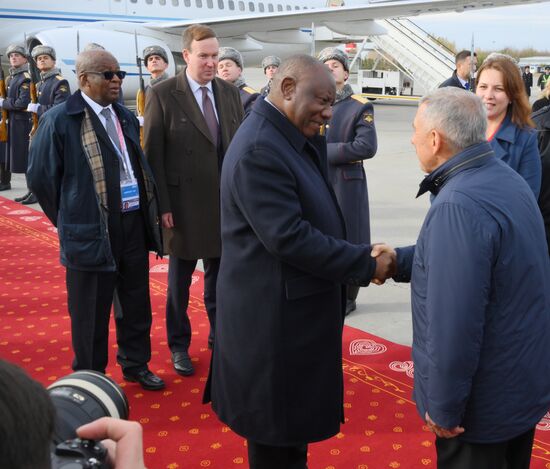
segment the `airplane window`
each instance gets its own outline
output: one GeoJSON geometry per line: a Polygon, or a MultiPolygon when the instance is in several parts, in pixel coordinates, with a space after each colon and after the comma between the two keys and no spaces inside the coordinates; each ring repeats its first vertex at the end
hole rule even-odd
{"type": "Polygon", "coordinates": [[[179,6],[179,0],[172,0],[172,5],[175,6],[179,6]]]}
{"type": "Polygon", "coordinates": [[[286,10],[290,11],[291,9],[292,11],[292,7],[290,5],[286,5],[286,10]]]}
{"type": "Polygon", "coordinates": [[[265,10],[264,4],[260,2],[259,5],[259,10],[260,12],[264,12],[265,10]]]}
{"type": "Polygon", "coordinates": [[[283,6],[280,4],[278,4],[277,7],[277,11],[282,12],[283,10],[283,6]]]}
{"type": "Polygon", "coordinates": [[[137,3],[137,0],[130,0],[132,4],[133,3],[137,3]]]}
{"type": "Polygon", "coordinates": [[[224,4],[223,0],[218,0],[218,7],[220,10],[224,9],[224,4]]]}
{"type": "Polygon", "coordinates": [[[196,7],[198,8],[202,8],[202,0],[195,0],[196,7]]]}
{"type": "Polygon", "coordinates": [[[146,0],[147,5],[148,4],[152,4],[152,0],[146,0]]]}
{"type": "Polygon", "coordinates": [[[207,7],[210,9],[214,8],[213,7],[213,0],[207,0],[207,7]]]}
{"type": "Polygon", "coordinates": [[[228,6],[230,10],[235,10],[235,5],[233,0],[228,0],[228,6]]]}
{"type": "Polygon", "coordinates": [[[299,4],[298,6],[297,4],[295,7],[295,10],[299,10],[300,8],[299,4]]]}
{"type": "Polygon", "coordinates": [[[253,2],[249,2],[248,4],[249,6],[249,10],[251,11],[255,11],[255,6],[253,2]]]}
{"type": "Polygon", "coordinates": [[[190,7],[191,5],[191,0],[184,0],[184,4],[186,7],[190,7]]]}
{"type": "Polygon", "coordinates": [[[245,10],[245,6],[243,1],[239,1],[238,4],[239,5],[239,9],[240,11],[244,11],[245,10]]]}
{"type": "Polygon", "coordinates": [[[273,4],[269,3],[268,6],[268,11],[270,12],[274,12],[274,9],[273,4]]]}
{"type": "Polygon", "coordinates": [[[165,4],[166,6],[166,0],[159,0],[159,4],[164,6],[165,4]]]}

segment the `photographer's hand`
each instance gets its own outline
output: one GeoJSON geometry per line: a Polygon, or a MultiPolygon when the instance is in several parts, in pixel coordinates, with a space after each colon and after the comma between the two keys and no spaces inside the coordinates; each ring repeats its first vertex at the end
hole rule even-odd
{"type": "Polygon", "coordinates": [[[115,469],[146,469],[144,464],[143,453],[142,428],[139,423],[108,417],[103,417],[77,429],[77,433],[80,438],[96,440],[102,440],[102,444],[107,448],[110,461],[115,469]]]}

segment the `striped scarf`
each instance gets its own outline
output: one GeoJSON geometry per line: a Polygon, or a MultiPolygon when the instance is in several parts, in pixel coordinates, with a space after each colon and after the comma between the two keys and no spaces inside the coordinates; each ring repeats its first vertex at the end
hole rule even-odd
{"type": "MultiPolygon", "coordinates": [[[[109,209],[107,197],[105,174],[101,150],[88,108],[85,106],[85,115],[81,127],[80,136],[85,155],[92,173],[96,193],[101,206],[107,210],[109,209]]],[[[149,203],[154,197],[154,183],[151,177],[145,170],[141,164],[140,168],[142,172],[147,200],[149,203]]]]}

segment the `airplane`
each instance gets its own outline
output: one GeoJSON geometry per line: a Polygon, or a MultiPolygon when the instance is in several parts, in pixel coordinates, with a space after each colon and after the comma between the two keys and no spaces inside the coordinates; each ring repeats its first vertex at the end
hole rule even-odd
{"type": "MultiPolygon", "coordinates": [[[[384,34],[385,30],[376,23],[376,19],[417,16],[423,14],[465,11],[518,4],[542,3],[547,0],[366,0],[357,3],[344,4],[344,0],[75,0],[67,1],[19,0],[6,7],[7,0],[0,0],[0,54],[10,43],[24,43],[29,50],[39,44],[52,46],[57,52],[57,65],[73,90],[77,89],[75,69],[75,59],[81,49],[89,42],[100,43],[118,59],[121,69],[128,73],[123,85],[126,97],[134,96],[139,86],[137,58],[146,46],[160,45],[172,59],[168,71],[173,76],[184,64],[181,52],[181,33],[187,26],[197,23],[207,24],[214,29],[222,45],[233,47],[242,52],[246,65],[258,64],[265,55],[287,56],[296,53],[308,53],[312,51],[312,38],[320,27],[345,37],[384,34]]],[[[315,43],[319,48],[328,45],[315,43]]]]}

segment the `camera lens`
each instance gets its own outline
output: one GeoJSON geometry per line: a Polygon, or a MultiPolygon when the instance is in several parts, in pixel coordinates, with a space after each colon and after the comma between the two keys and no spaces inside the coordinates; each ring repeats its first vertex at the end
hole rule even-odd
{"type": "Polygon", "coordinates": [[[57,417],[53,442],[57,444],[66,440],[76,438],[76,428],[105,416],[123,419],[127,419],[129,414],[129,407],[127,399],[123,391],[118,384],[108,377],[101,373],[89,370],[84,370],[75,372],[60,379],[48,387],[48,392],[56,410],[57,417]]]}

